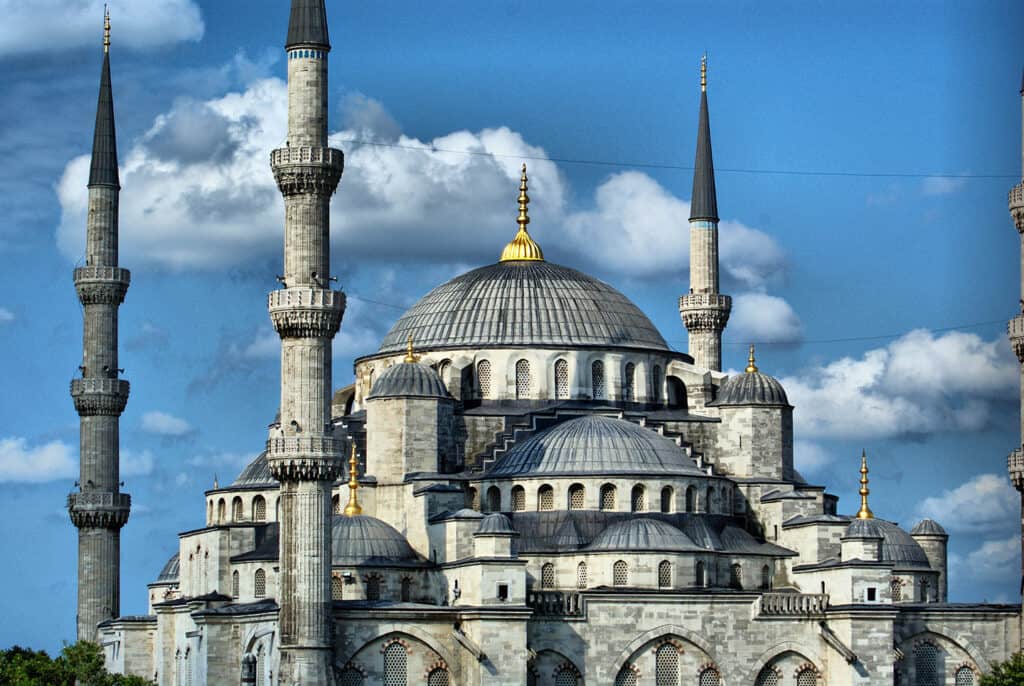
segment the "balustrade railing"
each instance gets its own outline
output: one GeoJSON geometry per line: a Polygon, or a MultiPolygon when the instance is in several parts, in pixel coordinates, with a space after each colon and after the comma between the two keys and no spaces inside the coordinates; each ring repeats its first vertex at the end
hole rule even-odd
{"type": "Polygon", "coordinates": [[[828,608],[829,594],[774,593],[764,593],[760,599],[760,614],[766,616],[803,616],[821,614],[828,608]]]}
{"type": "Polygon", "coordinates": [[[581,596],[579,593],[558,591],[528,591],[527,596],[527,605],[539,615],[568,617],[581,616],[582,608],[581,596]]]}

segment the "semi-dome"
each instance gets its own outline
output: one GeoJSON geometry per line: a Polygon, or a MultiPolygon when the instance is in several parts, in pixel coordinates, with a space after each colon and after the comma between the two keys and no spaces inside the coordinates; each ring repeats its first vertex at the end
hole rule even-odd
{"type": "Polygon", "coordinates": [[[926,518],[915,525],[911,532],[911,536],[922,535],[946,536],[948,535],[944,528],[936,522],[934,520],[926,518]]]}
{"type": "Polygon", "coordinates": [[[569,420],[550,428],[515,446],[495,464],[487,476],[558,475],[579,475],[644,474],[700,476],[704,474],[693,461],[674,441],[651,430],[621,419],[594,415],[569,420]]]}
{"type": "Polygon", "coordinates": [[[930,563],[926,554],[923,549],[908,533],[892,522],[873,518],[853,520],[844,533],[842,538],[881,538],[881,561],[886,562],[891,562],[898,567],[917,567],[930,568],[930,563]]]}
{"type": "Polygon", "coordinates": [[[578,271],[540,260],[509,260],[473,270],[433,289],[403,315],[384,338],[378,353],[401,353],[411,335],[420,349],[550,346],[570,347],[589,346],[636,348],[669,351],[668,345],[649,319],[624,295],[609,285],[578,271]]]}
{"type": "Polygon", "coordinates": [[[364,515],[348,516],[339,515],[333,517],[332,528],[332,566],[388,565],[393,564],[404,565],[423,562],[402,534],[388,524],[376,518],[364,515]]]}
{"type": "Polygon", "coordinates": [[[392,366],[385,370],[376,380],[367,399],[398,397],[450,398],[450,396],[443,381],[436,371],[429,366],[415,362],[406,361],[392,366]]]}
{"type": "Polygon", "coordinates": [[[508,517],[500,513],[493,513],[484,517],[476,533],[478,535],[508,535],[517,534],[508,517]]]}
{"type": "Polygon", "coordinates": [[[614,524],[597,535],[586,550],[593,551],[651,551],[682,552],[702,550],[680,530],[664,521],[646,518],[633,518],[614,524]]]}
{"type": "Polygon", "coordinates": [[[179,579],[179,573],[180,566],[179,559],[179,553],[176,552],[171,556],[162,569],[157,578],[157,583],[177,582],[179,579]]]}
{"type": "Polygon", "coordinates": [[[266,454],[264,451],[251,461],[242,471],[231,485],[233,487],[249,487],[260,486],[277,487],[279,484],[272,476],[266,454]]]}

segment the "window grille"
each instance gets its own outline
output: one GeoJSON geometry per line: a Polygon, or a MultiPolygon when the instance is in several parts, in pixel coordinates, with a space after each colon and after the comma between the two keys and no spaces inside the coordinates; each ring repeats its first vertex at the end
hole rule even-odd
{"type": "Polygon", "coordinates": [[[404,577],[401,581],[401,590],[400,590],[402,602],[411,602],[411,588],[412,580],[408,577],[404,577]]]}
{"type": "Polygon", "coordinates": [[[231,596],[234,598],[238,598],[240,589],[239,588],[240,584],[239,579],[239,573],[237,570],[232,572],[231,589],[231,596]]]}
{"type": "Polygon", "coordinates": [[[379,576],[371,575],[366,580],[366,600],[379,600],[381,593],[381,580],[379,576]]]}
{"type": "Polygon", "coordinates": [[[531,393],[532,382],[529,362],[524,359],[517,361],[515,369],[516,373],[516,399],[525,399],[530,397],[531,393]]]}
{"type": "Polygon", "coordinates": [[[340,673],[339,686],[363,686],[363,674],[351,666],[346,668],[340,673]]]}
{"type": "Polygon", "coordinates": [[[620,671],[615,681],[615,686],[638,686],[638,681],[637,672],[631,668],[631,665],[625,665],[620,671]]]}
{"type": "Polygon", "coordinates": [[[686,512],[695,512],[695,489],[691,486],[686,488],[685,495],[685,508],[686,512]]]}
{"type": "Polygon", "coordinates": [[[779,673],[772,666],[766,666],[760,673],[756,681],[756,686],[780,686],[782,681],[779,673]]]}
{"type": "Polygon", "coordinates": [[[344,581],[341,576],[333,575],[331,578],[331,591],[333,600],[342,600],[344,595],[344,581]]]}
{"type": "Polygon", "coordinates": [[[256,657],[256,686],[267,686],[266,675],[265,655],[263,645],[261,644],[258,649],[256,657]]]}
{"type": "Polygon", "coordinates": [[[618,586],[626,586],[628,583],[628,568],[626,562],[621,560],[614,563],[613,568],[613,585],[618,586]]]}
{"type": "Polygon", "coordinates": [[[241,498],[235,498],[232,503],[232,521],[237,522],[242,521],[243,517],[243,506],[241,498]]]}
{"type": "Polygon", "coordinates": [[[601,510],[614,510],[616,506],[616,489],[614,485],[606,484],[601,487],[601,510]]]}
{"type": "Polygon", "coordinates": [[[555,574],[554,565],[550,563],[542,564],[541,577],[541,585],[542,589],[551,589],[555,588],[555,574]]]}
{"type": "Polygon", "coordinates": [[[405,647],[401,643],[393,642],[385,649],[383,658],[384,672],[384,677],[383,682],[384,686],[407,686],[407,655],[405,647]]]}
{"type": "Polygon", "coordinates": [[[938,665],[938,649],[935,645],[928,643],[922,643],[915,648],[915,662],[916,682],[917,686],[939,686],[940,682],[938,676],[937,663],[938,665]]]}
{"type": "Polygon", "coordinates": [[[893,602],[900,602],[902,599],[902,585],[901,580],[897,578],[893,578],[890,583],[891,598],[893,602]]]}
{"type": "Polygon", "coordinates": [[[568,364],[566,360],[561,359],[556,361],[554,370],[555,374],[555,395],[556,399],[569,399],[570,395],[569,390],[569,379],[568,364]]]}
{"type": "Polygon", "coordinates": [[[740,563],[734,563],[731,568],[730,584],[733,588],[740,589],[742,588],[742,571],[740,563]]]}
{"type": "Polygon", "coordinates": [[[489,398],[491,395],[491,366],[489,361],[483,360],[477,364],[477,371],[478,381],[481,398],[489,398]]]}
{"type": "Polygon", "coordinates": [[[555,675],[554,686],[578,686],[579,682],[579,677],[577,672],[571,667],[565,667],[555,675]]]}
{"type": "Polygon", "coordinates": [[[721,686],[721,679],[717,669],[710,667],[701,671],[698,680],[698,686],[721,686]]]}
{"type": "Polygon", "coordinates": [[[698,561],[695,567],[695,582],[698,587],[703,587],[707,586],[706,571],[704,562],[698,561]]]}
{"type": "Polygon", "coordinates": [[[586,562],[580,562],[577,567],[577,589],[586,589],[588,585],[588,570],[586,562]]]}
{"type": "Polygon", "coordinates": [[[603,362],[598,360],[593,362],[591,367],[592,375],[592,395],[595,400],[601,400],[606,399],[606,389],[604,367],[603,362]]]}
{"type": "Polygon", "coordinates": [[[516,486],[511,491],[512,510],[517,512],[525,510],[525,492],[524,488],[520,486],[516,486]]]}
{"type": "Polygon", "coordinates": [[[816,671],[810,667],[806,667],[797,674],[796,681],[796,686],[816,686],[818,679],[818,675],[816,671]]]}
{"type": "Polygon", "coordinates": [[[664,644],[657,649],[655,656],[655,680],[656,686],[678,686],[679,682],[679,654],[677,649],[672,644],[664,644]]]}
{"type": "Polygon", "coordinates": [[[965,666],[958,669],[955,674],[955,686],[974,686],[975,682],[975,675],[973,671],[970,667],[965,666]]]}
{"type": "Polygon", "coordinates": [[[641,512],[646,510],[645,495],[645,488],[641,485],[637,485],[632,489],[631,504],[631,512],[641,512]]]}
{"type": "Polygon", "coordinates": [[[257,496],[253,502],[253,519],[257,522],[262,522],[266,520],[266,500],[261,496],[257,496]]]}
{"type": "Polygon", "coordinates": [[[673,505],[674,497],[674,488],[667,486],[661,490],[661,513],[671,513],[674,509],[673,505]]]}
{"type": "Polygon", "coordinates": [[[625,368],[625,372],[623,382],[622,397],[624,401],[630,402],[634,400],[635,390],[635,365],[632,363],[628,363],[625,368]]]}
{"type": "Polygon", "coordinates": [[[579,484],[575,484],[569,488],[569,510],[581,510],[584,508],[585,498],[585,490],[583,486],[579,484]]]}
{"type": "Polygon", "coordinates": [[[500,490],[495,486],[491,486],[487,492],[487,506],[489,512],[500,512],[501,502],[501,497],[500,490]]]}
{"type": "Polygon", "coordinates": [[[659,588],[670,588],[672,584],[672,566],[670,562],[666,561],[662,561],[659,565],[658,570],[658,582],[659,588]]]}
{"type": "Polygon", "coordinates": [[[553,488],[549,485],[545,485],[540,488],[538,492],[538,510],[549,511],[554,509],[553,488]]]}
{"type": "Polygon", "coordinates": [[[430,672],[427,681],[427,686],[449,686],[449,672],[443,668],[436,668],[430,672]]]}
{"type": "Polygon", "coordinates": [[[192,686],[193,680],[193,670],[190,658],[190,650],[186,650],[184,659],[185,681],[185,686],[192,686]]]}
{"type": "Polygon", "coordinates": [[[263,598],[266,594],[266,573],[262,568],[255,571],[254,580],[254,596],[257,598],[263,598]]]}
{"type": "Polygon", "coordinates": [[[660,366],[655,365],[652,370],[652,390],[651,394],[653,402],[661,402],[661,397],[662,375],[660,366]]]}
{"type": "Polygon", "coordinates": [[[761,590],[769,590],[771,587],[771,571],[770,566],[766,564],[762,567],[761,574],[761,590]]]}

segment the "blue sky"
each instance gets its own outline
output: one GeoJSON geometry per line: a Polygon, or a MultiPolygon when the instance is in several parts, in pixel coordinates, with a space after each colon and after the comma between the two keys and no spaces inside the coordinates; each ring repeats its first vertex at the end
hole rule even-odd
{"type": "MultiPolygon", "coordinates": [[[[935,516],[951,533],[953,600],[1017,601],[1019,550],[1017,500],[1005,477],[1005,455],[1019,443],[1016,364],[1003,333],[1019,294],[1018,238],[1007,216],[1006,191],[1021,178],[1020,76],[1024,50],[1011,28],[1024,25],[1021,3],[817,3],[349,2],[331,0],[331,129],[349,164],[334,206],[334,268],[351,300],[335,350],[336,387],[350,382],[352,357],[371,352],[400,312],[433,286],[473,266],[493,261],[514,231],[517,166],[530,157],[533,233],[552,261],[584,269],[618,286],[644,309],[674,346],[686,350],[675,299],[687,289],[687,217],[696,124],[700,54],[710,54],[709,91],[722,227],[723,289],[738,299],[726,337],[725,366],[742,368],[747,341],[760,341],[760,368],[782,379],[796,407],[797,462],[807,477],[839,495],[842,511],[855,511],[860,449],[869,450],[873,510],[908,527],[922,516],[935,516]]],[[[122,536],[122,611],[145,611],[145,587],[176,547],[175,533],[202,525],[204,488],[229,480],[261,447],[279,395],[277,346],[263,299],[279,270],[282,216],[266,155],[283,137],[285,1],[114,0],[113,70],[122,170],[122,264],[133,271],[133,284],[121,312],[121,360],[133,392],[122,422],[123,464],[134,513],[122,536]]],[[[5,97],[0,103],[1,252],[7,289],[0,303],[0,349],[11,362],[0,402],[0,533],[10,552],[0,576],[5,589],[0,643],[55,648],[74,633],[76,535],[62,506],[77,474],[78,419],[66,390],[81,356],[81,313],[70,278],[85,234],[82,206],[100,63],[100,1],[1,2],[0,57],[5,97]]]]}

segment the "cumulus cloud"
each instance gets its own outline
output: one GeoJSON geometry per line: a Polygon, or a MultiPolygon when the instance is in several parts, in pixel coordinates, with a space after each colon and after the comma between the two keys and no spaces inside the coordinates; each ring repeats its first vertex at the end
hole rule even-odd
{"type": "Polygon", "coordinates": [[[5,308],[0,307],[0,325],[12,322],[15,318],[14,314],[9,310],[5,308]]]}
{"type": "Polygon", "coordinates": [[[869,350],[858,358],[846,357],[824,365],[810,367],[793,376],[781,379],[796,410],[794,416],[797,433],[806,437],[877,438],[906,437],[944,431],[979,431],[990,425],[998,404],[1010,402],[1016,397],[1018,367],[1005,340],[985,341],[975,334],[952,332],[937,336],[925,330],[915,330],[885,347],[869,350]]]}
{"type": "Polygon", "coordinates": [[[797,344],[803,339],[803,327],[800,319],[790,305],[782,298],[756,292],[738,294],[734,299],[732,312],[729,322],[730,337],[740,341],[761,342],[779,344],[797,344]]]}
{"type": "Polygon", "coordinates": [[[151,474],[155,466],[155,458],[151,451],[145,450],[139,452],[132,450],[122,449],[120,452],[120,473],[122,477],[145,476],[151,474]]]}
{"type": "Polygon", "coordinates": [[[1005,538],[985,541],[976,549],[965,555],[951,554],[949,558],[950,574],[951,578],[968,578],[975,580],[1013,582],[1020,568],[1020,558],[1021,550],[1019,533],[1005,538]]]}
{"type": "Polygon", "coordinates": [[[980,474],[954,489],[944,491],[941,495],[927,498],[918,506],[918,517],[934,519],[949,530],[976,533],[988,532],[1013,527],[1018,520],[1020,507],[1019,494],[1014,490],[1005,476],[994,474],[980,474]]]}
{"type": "Polygon", "coordinates": [[[0,57],[49,50],[90,46],[98,48],[100,44],[104,3],[110,6],[117,44],[139,49],[155,47],[185,41],[199,41],[204,33],[204,24],[199,7],[194,0],[64,0],[34,0],[30,3],[13,0],[0,0],[0,12],[5,17],[0,27],[0,57]]]}
{"type": "Polygon", "coordinates": [[[142,418],[141,425],[142,430],[151,433],[164,436],[180,437],[189,433],[192,429],[191,425],[185,420],[160,411],[151,411],[144,414],[142,418]]]}
{"type": "Polygon", "coordinates": [[[922,182],[922,194],[932,196],[950,195],[959,191],[965,187],[967,179],[963,178],[939,177],[927,177],[922,182]]]}
{"type": "Polygon", "coordinates": [[[814,474],[819,472],[833,461],[833,456],[821,445],[810,441],[796,440],[794,444],[794,461],[796,469],[803,474],[814,474]]]}
{"type": "Polygon", "coordinates": [[[40,483],[57,480],[75,478],[78,474],[78,465],[71,446],[61,441],[55,441],[32,447],[25,438],[17,437],[0,438],[0,482],[40,483]]]}

